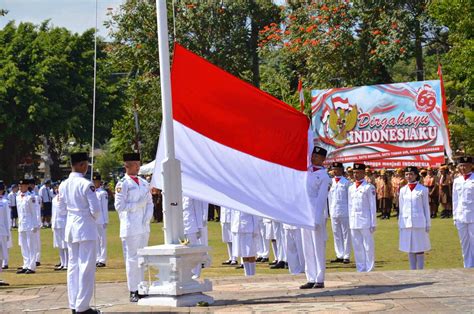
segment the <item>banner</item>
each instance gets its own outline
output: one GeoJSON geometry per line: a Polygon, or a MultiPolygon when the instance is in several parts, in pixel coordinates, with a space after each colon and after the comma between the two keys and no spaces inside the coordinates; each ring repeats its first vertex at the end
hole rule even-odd
{"type": "Polygon", "coordinates": [[[362,162],[375,168],[396,168],[411,165],[423,167],[438,167],[444,163],[444,154],[445,146],[449,147],[449,142],[443,119],[441,86],[439,80],[357,87],[351,88],[339,88],[312,91],[312,126],[314,133],[314,143],[327,149],[329,153],[326,163],[337,161],[345,163],[362,162]]]}

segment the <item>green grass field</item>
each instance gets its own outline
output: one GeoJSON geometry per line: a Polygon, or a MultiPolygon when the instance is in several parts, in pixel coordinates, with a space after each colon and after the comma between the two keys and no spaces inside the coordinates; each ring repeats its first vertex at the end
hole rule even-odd
{"type": "MultiPolygon", "coordinates": [[[[61,284],[66,283],[66,271],[53,271],[53,266],[59,261],[58,252],[52,246],[52,229],[41,229],[42,251],[41,266],[37,268],[37,273],[32,275],[15,274],[17,267],[21,265],[21,255],[18,243],[18,236],[16,228],[13,232],[14,246],[10,250],[9,270],[5,270],[0,274],[0,278],[11,284],[9,288],[39,285],[61,284]]],[[[429,269],[450,268],[458,268],[463,266],[460,246],[456,229],[451,219],[433,219],[430,236],[432,249],[426,256],[425,267],[429,269]]],[[[396,218],[388,220],[379,220],[375,236],[376,270],[393,270],[408,269],[408,256],[398,250],[398,228],[396,218]]],[[[108,256],[107,267],[98,269],[97,274],[97,281],[126,281],[121,243],[119,236],[119,224],[117,212],[110,212],[110,222],[107,233],[108,237],[108,256]]],[[[203,278],[214,278],[224,276],[239,275],[243,276],[243,270],[227,266],[221,266],[221,262],[227,259],[227,252],[225,244],[221,242],[220,222],[209,222],[209,244],[212,249],[213,266],[203,271],[203,278]]],[[[154,223],[152,229],[149,245],[163,244],[162,224],[154,223]]],[[[345,265],[327,263],[327,272],[348,271],[356,271],[353,263],[345,265]]],[[[331,228],[328,221],[327,260],[335,258],[331,228]]],[[[266,264],[257,264],[257,274],[288,273],[288,270],[270,270],[266,264]]]]}

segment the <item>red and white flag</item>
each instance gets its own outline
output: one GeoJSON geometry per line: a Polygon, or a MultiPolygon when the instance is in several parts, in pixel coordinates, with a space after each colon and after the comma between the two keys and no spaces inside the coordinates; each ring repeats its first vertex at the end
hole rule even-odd
{"type": "Polygon", "coordinates": [[[299,100],[300,104],[300,111],[304,113],[305,105],[304,95],[304,91],[302,86],[302,82],[301,78],[299,78],[298,85],[299,100]]]}
{"type": "Polygon", "coordinates": [[[441,127],[441,135],[442,135],[444,139],[444,143],[446,154],[451,162],[452,160],[453,162],[453,157],[452,150],[450,146],[450,135],[448,127],[449,123],[448,118],[448,110],[447,108],[445,92],[444,83],[442,72],[442,68],[441,64],[438,64],[438,69],[437,73],[439,77],[440,81],[441,92],[442,104],[442,113],[443,117],[441,120],[443,127],[442,129],[441,127]]]}
{"type": "MultiPolygon", "coordinates": [[[[176,158],[181,161],[183,194],[215,204],[299,226],[314,226],[314,215],[310,210],[306,189],[306,180],[309,161],[309,152],[312,148],[312,137],[309,132],[309,119],[297,110],[251,85],[233,76],[177,44],[175,46],[171,76],[176,158]]],[[[164,158],[164,140],[160,136],[152,185],[161,188],[161,163],[164,158]]]]}

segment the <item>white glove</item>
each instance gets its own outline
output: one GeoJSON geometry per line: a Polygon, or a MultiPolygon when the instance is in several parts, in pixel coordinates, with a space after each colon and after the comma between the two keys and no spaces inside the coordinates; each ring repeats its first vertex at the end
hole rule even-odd
{"type": "Polygon", "coordinates": [[[369,229],[370,233],[374,233],[376,231],[376,227],[374,226],[375,227],[370,227],[369,229]]]}
{"type": "Polygon", "coordinates": [[[431,228],[430,226],[426,226],[425,230],[426,230],[427,233],[429,233],[431,228]]]}

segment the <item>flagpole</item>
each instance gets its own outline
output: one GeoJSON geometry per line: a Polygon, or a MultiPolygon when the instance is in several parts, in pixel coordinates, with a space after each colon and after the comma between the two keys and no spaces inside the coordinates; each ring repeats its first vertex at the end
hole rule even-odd
{"type": "Polygon", "coordinates": [[[96,103],[96,87],[97,65],[97,37],[98,15],[98,0],[96,0],[95,7],[95,21],[94,44],[94,57],[93,80],[93,105],[92,126],[92,130],[91,153],[91,181],[93,177],[94,167],[94,152],[95,130],[95,125],[96,103]]]}
{"type": "Polygon", "coordinates": [[[169,47],[168,40],[167,9],[165,0],[156,0],[159,55],[161,92],[163,116],[163,135],[165,142],[165,159],[162,163],[163,195],[163,211],[165,238],[165,244],[179,244],[184,237],[182,201],[181,171],[180,162],[175,157],[174,139],[171,90],[169,47]]]}

